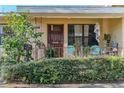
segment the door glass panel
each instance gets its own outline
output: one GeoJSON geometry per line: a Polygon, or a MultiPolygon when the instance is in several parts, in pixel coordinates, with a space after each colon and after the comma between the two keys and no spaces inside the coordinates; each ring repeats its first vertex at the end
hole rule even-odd
{"type": "Polygon", "coordinates": [[[51,25],[51,31],[55,31],[56,32],[61,31],[61,26],[57,25],[51,25]]]}

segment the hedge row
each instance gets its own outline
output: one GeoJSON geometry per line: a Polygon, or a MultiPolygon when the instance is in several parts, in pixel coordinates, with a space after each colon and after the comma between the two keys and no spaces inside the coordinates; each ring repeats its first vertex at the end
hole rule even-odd
{"type": "Polygon", "coordinates": [[[4,79],[10,81],[20,81],[26,83],[39,83],[44,84],[63,83],[80,83],[96,81],[101,80],[116,80],[120,78],[124,77],[124,65],[123,58],[115,57],[105,57],[101,58],[96,58],[78,59],[46,59],[35,62],[32,62],[22,63],[14,65],[10,65],[2,66],[1,70],[1,74],[4,79]]]}

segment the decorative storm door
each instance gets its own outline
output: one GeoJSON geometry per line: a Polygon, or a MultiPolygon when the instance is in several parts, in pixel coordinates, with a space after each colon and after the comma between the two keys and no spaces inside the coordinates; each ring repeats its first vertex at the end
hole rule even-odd
{"type": "Polygon", "coordinates": [[[64,38],[63,29],[63,25],[48,25],[48,47],[54,48],[56,57],[63,57],[63,48],[64,38]]]}

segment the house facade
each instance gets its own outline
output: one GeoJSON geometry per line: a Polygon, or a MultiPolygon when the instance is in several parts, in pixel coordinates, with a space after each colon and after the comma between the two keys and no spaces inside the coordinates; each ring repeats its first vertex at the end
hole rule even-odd
{"type": "MultiPolygon", "coordinates": [[[[43,32],[43,36],[42,36],[41,40],[47,48],[48,47],[53,47],[55,48],[57,52],[56,53],[58,57],[64,57],[73,54],[73,47],[79,44],[81,47],[92,46],[96,45],[100,47],[102,49],[106,48],[106,42],[104,39],[104,35],[108,33],[111,37],[110,45],[112,41],[113,42],[116,42],[118,45],[118,53],[120,56],[124,56],[124,7],[102,6],[17,6],[17,12],[28,12],[28,13],[31,17],[31,18],[30,22],[35,25],[37,26],[37,31],[42,32],[43,32]],[[99,32],[95,33],[96,26],[100,27],[98,28],[99,32]]],[[[34,53],[33,55],[35,59],[37,59],[41,57],[43,51],[42,49],[38,49],[34,48],[34,53]]],[[[0,23],[1,33],[3,24],[7,24],[6,23],[1,15],[0,19],[0,23]]]]}

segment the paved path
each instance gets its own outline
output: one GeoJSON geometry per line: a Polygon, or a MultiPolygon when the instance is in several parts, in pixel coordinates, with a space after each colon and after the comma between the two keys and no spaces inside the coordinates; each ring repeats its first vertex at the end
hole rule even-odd
{"type": "Polygon", "coordinates": [[[108,83],[104,84],[102,83],[88,84],[61,84],[49,85],[45,85],[39,84],[41,85],[37,84],[18,84],[14,83],[8,84],[1,84],[0,87],[3,88],[124,88],[124,81],[116,83],[108,83]]]}

